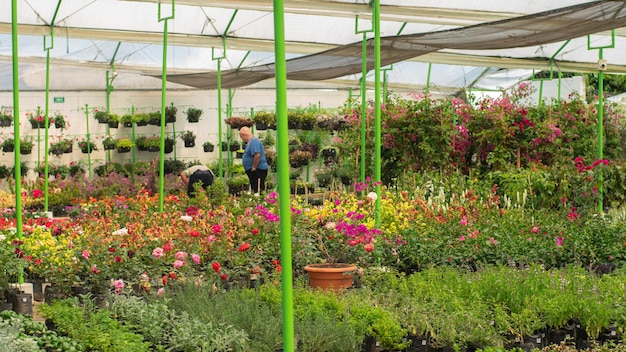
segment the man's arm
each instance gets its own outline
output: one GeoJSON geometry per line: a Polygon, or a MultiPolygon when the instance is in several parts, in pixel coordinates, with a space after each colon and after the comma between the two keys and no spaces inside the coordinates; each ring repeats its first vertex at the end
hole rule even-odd
{"type": "Polygon", "coordinates": [[[254,154],[253,159],[252,171],[256,171],[258,164],[260,160],[260,155],[262,154],[258,152],[254,154]]]}
{"type": "Polygon", "coordinates": [[[187,175],[187,173],[188,172],[184,171],[182,172],[181,172],[180,176],[183,182],[187,185],[188,185],[189,181],[189,179],[187,175]]]}

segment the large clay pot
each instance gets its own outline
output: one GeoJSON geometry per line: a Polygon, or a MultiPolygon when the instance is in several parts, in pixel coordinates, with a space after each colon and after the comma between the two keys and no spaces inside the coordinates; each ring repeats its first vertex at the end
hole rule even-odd
{"type": "Polygon", "coordinates": [[[357,269],[356,266],[349,264],[343,264],[339,263],[337,264],[312,264],[305,266],[304,270],[308,273],[309,281],[309,285],[313,288],[320,288],[324,290],[331,290],[338,291],[352,287],[352,284],[354,273],[357,269]]]}

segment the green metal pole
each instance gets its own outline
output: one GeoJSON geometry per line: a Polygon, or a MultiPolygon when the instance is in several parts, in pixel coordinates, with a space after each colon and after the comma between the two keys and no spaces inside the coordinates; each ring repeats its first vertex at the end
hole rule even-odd
{"type": "MultiPolygon", "coordinates": [[[[41,129],[39,128],[37,128],[37,164],[39,165],[41,161],[40,162],[41,157],[40,153],[41,135],[41,129]]],[[[37,108],[37,115],[40,116],[42,115],[41,107],[39,105],[37,108]]],[[[48,125],[47,124],[47,116],[45,116],[45,119],[44,124],[48,125]]]]}
{"type": "Polygon", "coordinates": [[[540,106],[544,105],[543,98],[543,85],[544,79],[540,80],[539,92],[538,99],[539,100],[538,105],[540,106]]]}
{"type": "Polygon", "coordinates": [[[559,71],[558,74],[558,88],[557,97],[559,101],[561,100],[561,96],[562,80],[562,72],[559,71]]]}
{"type": "MultiPolygon", "coordinates": [[[[133,143],[134,144],[135,144],[136,136],[135,131],[136,123],[133,121],[131,124],[131,136],[133,143]]],[[[131,158],[133,163],[137,162],[136,161],[136,148],[132,148],[131,151],[131,158]]],[[[131,115],[134,115],[135,111],[135,110],[134,106],[131,106],[131,115]]]]}
{"type": "Polygon", "coordinates": [[[363,32],[362,45],[362,73],[360,85],[361,103],[361,126],[360,135],[361,139],[360,154],[360,181],[365,183],[366,175],[365,176],[366,168],[366,133],[367,115],[366,84],[367,62],[367,32],[363,32]]]}
{"type": "MultiPolygon", "coordinates": [[[[86,135],[87,141],[90,141],[89,117],[89,112],[90,112],[88,104],[85,104],[85,108],[86,128],[86,135]]],[[[88,161],[89,178],[91,181],[92,177],[91,156],[91,153],[88,153],[87,157],[88,161]]]]}
{"type": "MultiPolygon", "coordinates": [[[[598,88],[599,92],[598,111],[598,158],[599,160],[603,159],[603,113],[604,109],[603,106],[604,102],[603,91],[603,71],[599,69],[598,76],[598,88]]],[[[599,169],[599,177],[598,198],[599,196],[598,205],[598,212],[603,212],[603,174],[601,169],[599,169]]],[[[603,58],[603,48],[599,48],[599,59],[602,60],[603,58]]]]}
{"type": "MultiPolygon", "coordinates": [[[[14,158],[15,162],[14,169],[16,204],[16,235],[20,240],[22,237],[22,211],[21,188],[20,140],[19,109],[19,78],[18,61],[17,8],[17,0],[12,0],[12,52],[13,84],[14,128],[14,142],[15,140],[14,158]]],[[[20,272],[18,279],[18,284],[24,284],[24,279],[23,272],[20,272]]]]}
{"type": "MultiPolygon", "coordinates": [[[[223,131],[222,126],[223,123],[222,118],[221,79],[221,58],[217,58],[217,89],[218,111],[218,144],[219,148],[222,148],[223,137],[222,135],[223,131]]],[[[223,153],[222,149],[218,149],[220,150],[218,157],[219,164],[218,169],[220,181],[223,176],[223,153]]]]}
{"type": "MultiPolygon", "coordinates": [[[[106,104],[105,108],[108,114],[109,112],[110,114],[110,96],[113,88],[112,85],[112,81],[110,76],[110,72],[107,70],[105,74],[106,84],[106,99],[105,104],[106,104]]],[[[110,161],[110,150],[107,150],[105,154],[105,161],[108,162],[110,161]]],[[[106,136],[110,136],[110,130],[108,124],[107,124],[105,128],[106,128],[106,136]]]]}
{"type": "Polygon", "coordinates": [[[381,62],[380,51],[380,0],[374,0],[374,7],[373,11],[374,23],[374,34],[375,70],[375,179],[377,183],[376,188],[376,192],[378,196],[375,203],[375,222],[377,228],[380,223],[380,212],[381,204],[380,202],[381,182],[381,105],[380,78],[380,66],[381,62]]]}
{"type": "MultiPolygon", "coordinates": [[[[48,211],[49,203],[49,158],[48,154],[49,150],[49,131],[48,127],[49,121],[49,99],[50,71],[50,50],[53,47],[47,48],[46,44],[45,35],[44,38],[44,50],[46,50],[46,75],[45,79],[46,83],[45,92],[45,119],[44,123],[46,127],[45,131],[44,156],[44,211],[47,212],[48,211]]],[[[53,38],[53,33],[51,28],[51,38],[53,38]]],[[[39,157],[38,159],[38,167],[39,165],[39,157]]]]}
{"type": "Polygon", "coordinates": [[[291,228],[290,193],[289,178],[288,143],[287,109],[286,92],[286,64],[284,22],[284,2],[280,0],[274,0],[274,33],[276,72],[276,103],[277,125],[278,181],[280,208],[280,226],[281,232],[280,236],[281,250],[282,280],[282,303],[283,325],[283,352],[294,352],[293,284],[292,271],[291,228]]]}
{"type": "Polygon", "coordinates": [[[427,97],[429,93],[430,82],[431,78],[432,67],[432,63],[429,63],[428,66],[427,77],[425,93],[427,97]]]}
{"type": "Polygon", "coordinates": [[[168,20],[174,18],[175,5],[175,1],[171,0],[171,15],[163,17],[161,11],[161,2],[158,3],[158,20],[163,22],[164,27],[163,32],[163,43],[162,66],[162,77],[161,100],[161,110],[160,133],[160,147],[159,178],[159,211],[163,213],[164,207],[164,160],[165,138],[165,120],[166,98],[166,89],[167,57],[168,31],[168,20]]]}

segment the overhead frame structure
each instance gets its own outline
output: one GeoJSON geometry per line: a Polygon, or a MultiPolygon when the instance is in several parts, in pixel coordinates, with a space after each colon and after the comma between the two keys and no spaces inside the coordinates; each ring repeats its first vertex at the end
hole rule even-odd
{"type": "MultiPolygon", "coordinates": [[[[73,0],[63,0],[55,33],[60,40],[65,42],[52,52],[51,63],[55,68],[65,66],[98,68],[105,71],[108,62],[99,54],[106,51],[108,43],[122,42],[117,68],[120,73],[157,74],[160,70],[160,61],[155,60],[155,52],[161,53],[162,30],[154,21],[157,0],[95,0],[88,2],[73,0]],[[82,40],[83,44],[74,44],[78,40],[82,40]]],[[[221,46],[226,37],[229,57],[224,63],[224,70],[237,67],[245,52],[253,52],[243,63],[243,67],[274,62],[271,17],[273,1],[267,0],[213,1],[185,0],[176,2],[182,16],[172,21],[168,44],[173,47],[189,48],[190,55],[209,57],[203,50],[221,46]],[[238,11],[231,30],[224,32],[234,11],[238,11]]],[[[553,65],[558,71],[581,72],[596,72],[597,57],[585,50],[584,38],[574,41],[550,63],[550,59],[561,43],[508,50],[443,50],[408,59],[388,74],[389,89],[423,90],[425,80],[421,71],[426,71],[425,63],[433,63],[433,84],[451,90],[474,81],[476,77],[437,81],[440,72],[451,71],[445,65],[460,65],[469,69],[458,71],[482,71],[481,67],[538,70],[548,70],[553,65]],[[412,77],[405,72],[416,72],[412,77]]],[[[487,22],[497,21],[589,2],[582,0],[562,0],[540,3],[536,2],[504,3],[496,1],[484,1],[424,0],[416,7],[414,1],[402,0],[381,0],[381,36],[395,35],[402,25],[407,24],[403,33],[412,34],[459,28],[487,22]]],[[[370,2],[363,0],[286,0],[284,4],[286,17],[286,33],[285,50],[289,59],[335,48],[361,39],[352,30],[354,18],[358,15],[365,20],[371,18],[370,2]]],[[[18,19],[20,36],[35,36],[39,38],[51,30],[46,20],[51,18],[51,9],[60,1],[40,0],[17,0],[22,10],[18,19]]],[[[180,53],[172,60],[168,60],[168,74],[215,71],[215,63],[208,60],[182,60],[180,53]]],[[[11,24],[7,3],[0,6],[0,81],[4,80],[2,65],[8,64],[10,57],[1,33],[9,33],[11,24]]],[[[28,50],[26,40],[21,40],[20,59],[22,66],[43,65],[44,55],[28,50]]],[[[608,73],[626,74],[626,59],[617,54],[608,54],[608,73]]],[[[360,75],[353,75],[323,82],[330,87],[356,86],[360,75]]],[[[616,48],[624,47],[625,43],[626,29],[616,28],[616,48]]],[[[373,88],[373,75],[368,76],[368,87],[373,88]]],[[[53,89],[57,89],[57,80],[53,79],[53,89]]],[[[118,90],[130,88],[119,85],[118,90]]],[[[475,84],[481,88],[480,78],[475,84]]]]}

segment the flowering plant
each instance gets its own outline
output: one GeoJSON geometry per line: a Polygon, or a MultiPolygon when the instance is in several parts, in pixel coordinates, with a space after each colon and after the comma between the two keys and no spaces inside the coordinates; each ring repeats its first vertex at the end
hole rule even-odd
{"type": "MultiPolygon", "coordinates": [[[[365,196],[359,196],[355,193],[339,198],[325,201],[321,207],[302,210],[292,207],[292,212],[294,216],[296,227],[312,241],[326,263],[333,265],[339,263],[359,264],[361,266],[366,266],[372,264],[383,255],[393,252],[393,246],[403,243],[395,234],[384,232],[375,226],[374,207],[377,196],[376,192],[371,192],[365,196]]],[[[364,183],[356,185],[357,192],[367,190],[368,185],[364,183]]]]}

